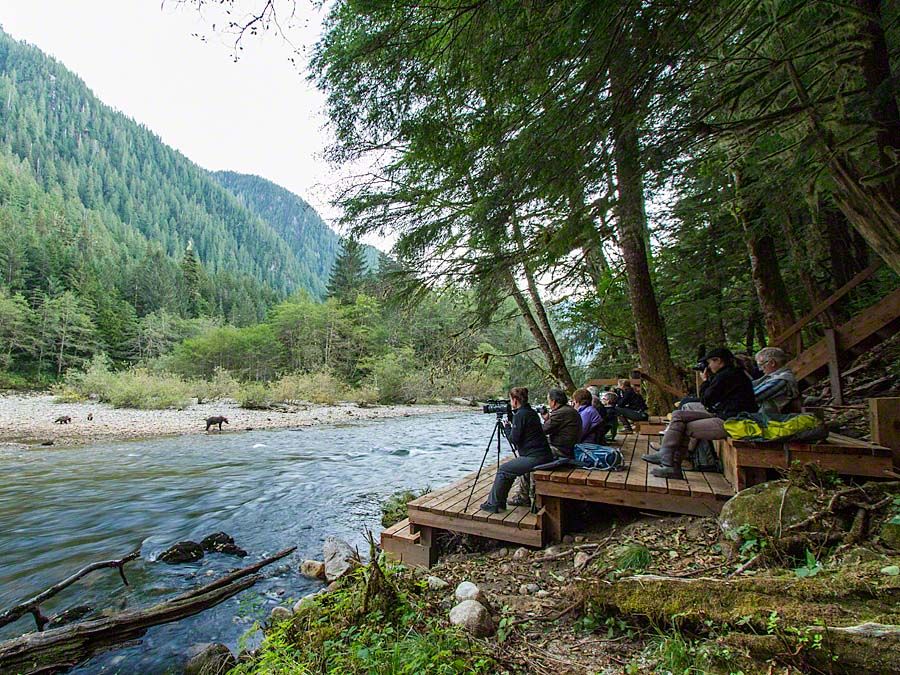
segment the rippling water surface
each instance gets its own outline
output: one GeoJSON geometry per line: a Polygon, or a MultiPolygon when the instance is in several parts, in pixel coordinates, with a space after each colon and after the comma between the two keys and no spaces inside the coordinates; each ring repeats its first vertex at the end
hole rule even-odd
{"type": "MultiPolygon", "coordinates": [[[[297,575],[297,562],[304,557],[321,558],[321,543],[331,533],[362,546],[365,526],[380,532],[380,502],[397,489],[439,487],[478,467],[495,418],[475,413],[421,416],[319,428],[192,436],[107,444],[76,449],[0,450],[0,610],[45,588],[92,561],[119,557],[141,545],[142,558],[125,566],[131,586],[123,588],[114,569],[95,572],[44,605],[46,615],[81,604],[120,609],[145,605],[209,581],[230,569],[296,544],[298,553],[269,569],[266,580],[209,611],[174,624],[152,628],[139,645],[97,656],[75,673],[177,673],[187,646],[197,642],[221,641],[234,649],[255,620],[264,618],[273,606],[304,595],[320,585],[297,575]],[[171,566],[152,560],[172,542],[196,539],[222,529],[251,554],[245,559],[210,553],[198,563],[171,566]]],[[[34,629],[30,615],[0,631],[1,638],[34,629]]]]}

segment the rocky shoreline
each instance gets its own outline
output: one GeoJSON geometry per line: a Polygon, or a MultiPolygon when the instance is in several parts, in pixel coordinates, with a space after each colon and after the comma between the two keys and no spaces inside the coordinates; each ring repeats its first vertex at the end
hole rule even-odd
{"type": "Polygon", "coordinates": [[[116,440],[130,440],[153,437],[205,433],[205,418],[217,415],[226,416],[229,421],[221,434],[252,430],[299,428],[320,425],[462,411],[467,409],[460,405],[398,405],[361,407],[354,403],[344,402],[332,406],[307,404],[268,410],[250,410],[241,408],[235,401],[220,401],[191,405],[181,410],[152,410],[118,409],[99,402],[57,403],[51,394],[41,394],[0,396],[0,445],[24,447],[48,445],[69,447],[116,440]],[[71,417],[69,424],[54,423],[59,417],[71,417]]]}

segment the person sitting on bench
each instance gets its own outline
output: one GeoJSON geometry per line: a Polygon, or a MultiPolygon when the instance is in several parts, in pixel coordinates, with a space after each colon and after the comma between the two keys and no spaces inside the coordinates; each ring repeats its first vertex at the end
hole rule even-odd
{"type": "Polygon", "coordinates": [[[800,398],[799,388],[795,375],[787,365],[788,356],[781,348],[768,347],[760,350],[755,356],[756,362],[764,375],[753,381],[754,396],[759,406],[759,411],[767,414],[788,413],[792,404],[800,398]]]}
{"type": "Polygon", "coordinates": [[[643,397],[635,391],[630,380],[619,380],[618,400],[615,407],[615,411],[616,415],[622,418],[626,430],[632,431],[630,421],[646,421],[649,419],[647,411],[648,407],[643,397]]]}
{"type": "Polygon", "coordinates": [[[553,457],[538,414],[530,405],[528,399],[528,389],[524,387],[515,387],[509,390],[510,405],[513,410],[512,421],[504,423],[506,436],[517,452],[518,456],[500,465],[494,480],[488,501],[481,505],[481,509],[494,514],[506,509],[509,491],[517,477],[524,476],[533,471],[535,467],[551,462],[553,457]]]}
{"type": "Polygon", "coordinates": [[[681,465],[689,439],[712,440],[724,439],[728,437],[724,427],[724,420],[744,412],[756,412],[758,408],[753,392],[753,384],[741,367],[736,366],[732,352],[725,348],[715,348],[704,357],[708,365],[701,375],[703,382],[700,389],[700,398],[705,410],[678,410],[672,413],[671,421],[665,433],[659,450],[642,456],[643,460],[660,466],[652,471],[652,475],[665,478],[682,478],[681,465]]]}
{"type": "Polygon", "coordinates": [[[582,427],[581,436],[579,441],[581,443],[601,444],[606,428],[606,426],[600,412],[592,405],[592,394],[586,389],[578,389],[574,393],[572,397],[582,422],[582,427]]]}
{"type": "Polygon", "coordinates": [[[568,404],[568,397],[564,391],[555,388],[548,391],[548,403],[549,411],[543,415],[543,431],[547,435],[554,458],[564,458],[574,459],[574,445],[580,441],[582,429],[581,417],[575,409],[568,404]]]}

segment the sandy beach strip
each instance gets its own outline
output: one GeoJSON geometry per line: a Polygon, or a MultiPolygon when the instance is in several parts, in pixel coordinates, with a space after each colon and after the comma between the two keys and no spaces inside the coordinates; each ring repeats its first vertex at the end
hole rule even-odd
{"type": "Polygon", "coordinates": [[[191,405],[182,410],[152,410],[118,409],[99,402],[56,403],[50,394],[0,395],[0,445],[32,446],[51,443],[55,446],[74,446],[114,440],[205,433],[205,418],[212,416],[226,416],[230,423],[223,426],[223,434],[252,430],[307,427],[317,425],[473,410],[457,405],[401,405],[362,407],[350,402],[328,406],[311,404],[295,406],[287,410],[249,410],[240,408],[235,401],[222,401],[191,405]],[[57,424],[53,421],[62,416],[72,417],[70,424],[57,424]]]}

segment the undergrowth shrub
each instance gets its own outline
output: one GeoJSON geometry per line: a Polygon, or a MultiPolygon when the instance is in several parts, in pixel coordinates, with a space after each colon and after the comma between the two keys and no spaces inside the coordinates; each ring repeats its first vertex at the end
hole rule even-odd
{"type": "Polygon", "coordinates": [[[228,398],[236,398],[241,386],[239,382],[235,379],[227,369],[220,367],[216,367],[213,376],[210,380],[194,380],[192,383],[194,396],[198,399],[198,403],[209,401],[216,401],[228,398]]]}
{"type": "Polygon", "coordinates": [[[646,569],[652,563],[652,553],[647,547],[641,544],[628,544],[620,548],[615,559],[616,570],[632,570],[636,572],[640,572],[646,569]]]}
{"type": "Polygon", "coordinates": [[[395,524],[408,517],[407,503],[430,492],[430,488],[426,488],[417,492],[409,490],[404,490],[396,492],[389,497],[381,506],[382,516],[382,526],[386,528],[395,524]]]}
{"type": "Polygon", "coordinates": [[[166,373],[153,373],[144,368],[135,368],[120,372],[114,372],[110,370],[108,358],[96,355],[85,371],[68,371],[62,383],[52,388],[58,402],[71,402],[93,398],[120,408],[154,409],[183,408],[190,404],[193,393],[192,385],[178,376],[166,373]]]}
{"type": "Polygon", "coordinates": [[[484,674],[501,672],[502,668],[482,645],[456,629],[448,627],[444,616],[435,614],[426,601],[428,594],[426,583],[399,567],[378,565],[377,572],[371,564],[356,570],[342,581],[339,589],[313,597],[289,619],[271,627],[252,661],[239,664],[232,672],[244,675],[319,673],[331,675],[367,674],[449,675],[459,673],[484,674]]]}
{"type": "Polygon", "coordinates": [[[272,400],[290,403],[305,402],[327,405],[332,405],[343,398],[347,391],[346,386],[327,370],[311,373],[298,373],[285,376],[270,386],[270,393],[272,400]]]}
{"type": "Polygon", "coordinates": [[[238,392],[237,399],[240,407],[248,409],[268,409],[274,401],[268,388],[265,384],[257,382],[251,382],[242,386],[238,392]]]}

